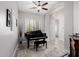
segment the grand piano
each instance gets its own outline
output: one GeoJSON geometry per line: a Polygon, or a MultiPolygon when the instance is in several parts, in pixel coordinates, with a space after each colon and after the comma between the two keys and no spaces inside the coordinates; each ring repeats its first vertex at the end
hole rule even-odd
{"type": "Polygon", "coordinates": [[[38,40],[42,40],[41,39],[45,40],[47,38],[46,33],[42,33],[41,30],[36,30],[38,31],[33,31],[25,33],[25,36],[27,40],[27,48],[29,48],[30,42],[32,40],[36,40],[34,41],[38,40]]]}

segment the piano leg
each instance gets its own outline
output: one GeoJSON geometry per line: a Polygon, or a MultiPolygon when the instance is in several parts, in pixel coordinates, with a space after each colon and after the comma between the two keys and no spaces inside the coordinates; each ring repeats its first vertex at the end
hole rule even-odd
{"type": "Polygon", "coordinates": [[[27,48],[29,48],[29,39],[27,39],[27,48]]]}
{"type": "Polygon", "coordinates": [[[45,41],[45,38],[42,39],[45,41]]]}

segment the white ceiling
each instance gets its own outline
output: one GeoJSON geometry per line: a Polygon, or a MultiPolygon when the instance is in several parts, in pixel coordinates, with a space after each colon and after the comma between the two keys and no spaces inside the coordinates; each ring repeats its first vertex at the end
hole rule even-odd
{"type": "Polygon", "coordinates": [[[47,13],[49,10],[50,12],[51,7],[58,1],[42,1],[41,4],[46,3],[44,2],[48,2],[49,3],[45,6],[44,7],[48,8],[48,11],[44,10],[40,10],[40,12],[37,12],[37,9],[29,9],[35,6],[32,2],[33,1],[19,1],[17,2],[18,4],[19,11],[28,12],[32,13],[43,14],[43,15],[47,13]]]}

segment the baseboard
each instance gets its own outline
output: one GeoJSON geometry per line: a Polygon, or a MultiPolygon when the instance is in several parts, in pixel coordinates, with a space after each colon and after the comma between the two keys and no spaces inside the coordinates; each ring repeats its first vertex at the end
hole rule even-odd
{"type": "Polygon", "coordinates": [[[65,57],[68,57],[70,55],[70,51],[66,50],[67,53],[63,56],[65,57]]]}
{"type": "Polygon", "coordinates": [[[66,50],[69,55],[70,53],[70,51],[66,50]]]}
{"type": "Polygon", "coordinates": [[[16,53],[18,46],[18,44],[17,44],[14,50],[12,57],[16,57],[16,53]]]}

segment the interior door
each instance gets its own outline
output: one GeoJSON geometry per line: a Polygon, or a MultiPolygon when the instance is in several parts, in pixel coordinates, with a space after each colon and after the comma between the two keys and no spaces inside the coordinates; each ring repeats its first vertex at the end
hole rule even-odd
{"type": "Polygon", "coordinates": [[[53,40],[56,46],[63,47],[64,47],[64,15],[63,8],[60,9],[51,14],[50,25],[50,32],[51,40],[53,40]]]}

